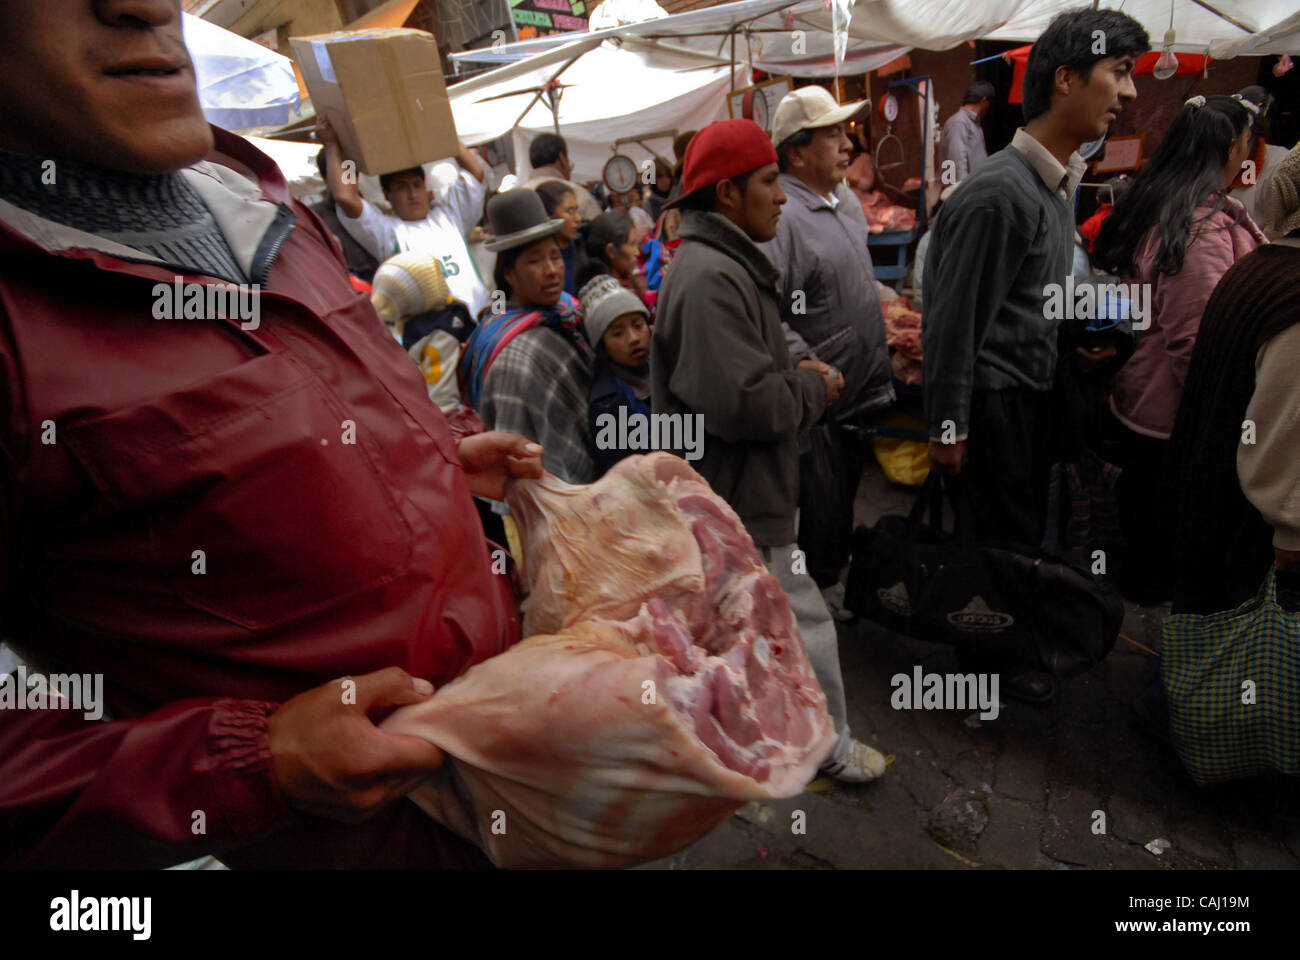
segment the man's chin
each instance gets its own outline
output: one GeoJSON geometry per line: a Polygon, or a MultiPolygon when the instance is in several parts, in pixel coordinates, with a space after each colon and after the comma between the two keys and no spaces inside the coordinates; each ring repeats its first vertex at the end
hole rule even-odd
{"type": "Polygon", "coordinates": [[[101,142],[94,147],[93,155],[85,157],[88,161],[109,168],[128,172],[158,174],[183,169],[203,159],[213,149],[214,139],[212,131],[206,120],[201,117],[197,120],[189,119],[151,126],[143,125],[115,142],[101,142]]]}

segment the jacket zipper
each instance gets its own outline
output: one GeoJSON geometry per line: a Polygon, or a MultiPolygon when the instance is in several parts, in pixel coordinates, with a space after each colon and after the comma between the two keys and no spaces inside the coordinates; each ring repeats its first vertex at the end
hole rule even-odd
{"type": "Polygon", "coordinates": [[[276,215],[259,243],[251,265],[250,278],[253,284],[265,286],[270,270],[282,247],[296,224],[296,216],[286,203],[279,203],[276,215]]]}

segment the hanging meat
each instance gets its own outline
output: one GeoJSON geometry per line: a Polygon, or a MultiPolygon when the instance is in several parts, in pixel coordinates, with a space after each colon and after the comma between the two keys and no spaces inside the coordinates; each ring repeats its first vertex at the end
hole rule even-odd
{"type": "Polygon", "coordinates": [[[383,723],[386,730],[425,737],[443,750],[448,759],[439,774],[411,795],[426,812],[482,847],[499,867],[628,866],[668,855],[697,840],[746,802],[799,794],[830,750],[835,734],[786,597],[765,566],[737,516],[683,460],[660,453],[626,458],[594,485],[574,487],[553,477],[513,481],[507,498],[523,544],[522,570],[530,590],[523,607],[525,640],[447,685],[425,703],[400,710],[383,723]]]}

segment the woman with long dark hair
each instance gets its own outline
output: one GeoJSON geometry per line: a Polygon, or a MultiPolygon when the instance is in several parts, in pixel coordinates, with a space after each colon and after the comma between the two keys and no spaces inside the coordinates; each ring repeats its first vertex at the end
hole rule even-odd
{"type": "Polygon", "coordinates": [[[1121,526],[1128,546],[1117,578],[1130,599],[1151,604],[1172,596],[1172,492],[1165,470],[1168,446],[1204,307],[1217,283],[1234,262],[1266,240],[1240,203],[1226,193],[1247,155],[1254,105],[1235,96],[1195,96],[1183,106],[1155,153],[1100,228],[1093,262],[1150,292],[1150,312],[1131,358],[1117,373],[1110,398],[1117,443],[1111,456],[1124,469],[1117,488],[1121,526]]]}
{"type": "Polygon", "coordinates": [[[557,235],[565,265],[564,291],[576,297],[579,288],[576,282],[576,270],[579,257],[578,248],[579,233],[582,222],[578,200],[571,185],[563,181],[547,181],[535,188],[549,217],[562,220],[566,223],[557,235]]]}
{"type": "Polygon", "coordinates": [[[582,227],[579,240],[580,257],[575,284],[580,291],[589,281],[602,274],[614,276],[626,288],[632,291],[653,311],[653,298],[647,298],[648,289],[639,262],[640,248],[636,241],[636,227],[630,215],[624,211],[610,210],[582,227]]]}

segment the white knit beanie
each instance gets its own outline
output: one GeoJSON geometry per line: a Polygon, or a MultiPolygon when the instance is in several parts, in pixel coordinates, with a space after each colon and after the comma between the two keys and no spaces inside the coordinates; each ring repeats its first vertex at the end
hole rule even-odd
{"type": "Polygon", "coordinates": [[[608,274],[600,274],[588,282],[579,292],[582,308],[584,327],[589,342],[593,348],[599,344],[609,326],[619,317],[625,314],[638,312],[648,318],[649,310],[637,295],[623,287],[617,278],[608,274]]]}
{"type": "Polygon", "coordinates": [[[385,322],[400,328],[410,317],[445,306],[450,299],[440,263],[432,255],[407,252],[392,256],[381,264],[373,278],[371,301],[376,311],[385,322]]]}

